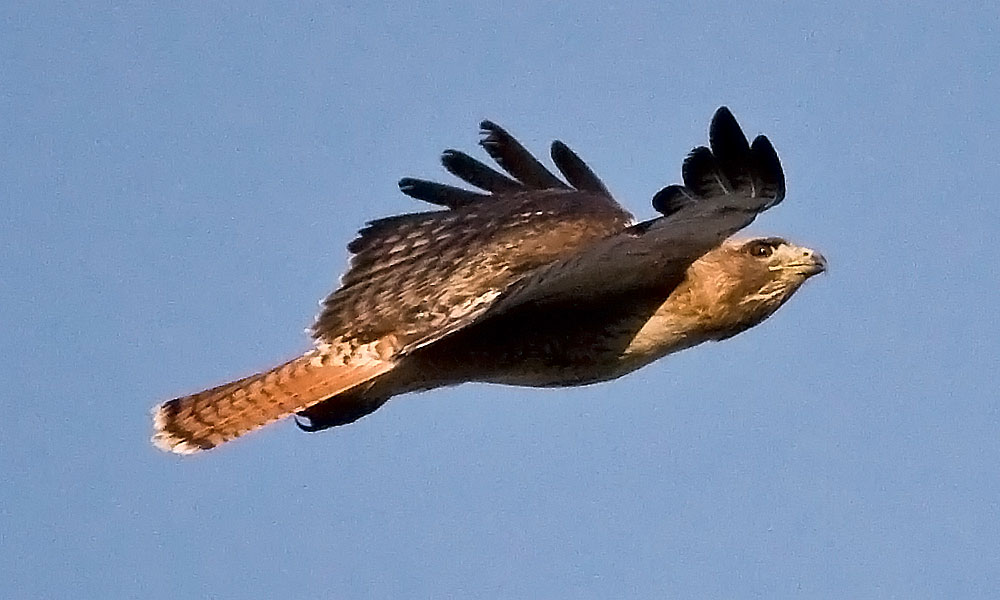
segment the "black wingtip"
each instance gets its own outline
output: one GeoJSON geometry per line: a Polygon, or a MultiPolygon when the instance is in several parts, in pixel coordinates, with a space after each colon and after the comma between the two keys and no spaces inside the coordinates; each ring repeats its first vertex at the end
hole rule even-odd
{"type": "Polygon", "coordinates": [[[418,180],[409,177],[405,177],[398,180],[397,184],[400,190],[405,194],[409,195],[408,190],[413,188],[418,180]]]}
{"type": "Polygon", "coordinates": [[[700,146],[691,150],[682,165],[682,178],[685,186],[699,196],[703,196],[715,192],[720,182],[718,175],[718,168],[715,157],[710,149],[704,146],[700,146]]]}
{"type": "Polygon", "coordinates": [[[504,130],[498,125],[492,121],[484,119],[480,122],[479,126],[481,133],[486,134],[494,132],[504,132],[504,130]]]}
{"type": "Polygon", "coordinates": [[[426,200],[427,182],[425,181],[409,177],[404,177],[399,180],[397,184],[400,191],[406,195],[421,200],[426,200]]]}
{"type": "Polygon", "coordinates": [[[766,136],[759,136],[749,143],[739,124],[727,106],[721,106],[714,113],[709,128],[709,146],[700,146],[693,149],[685,159],[682,168],[683,186],[670,186],[660,191],[653,199],[654,208],[666,215],[675,212],[687,204],[718,195],[727,195],[739,192],[749,199],[755,199],[753,211],[764,210],[781,202],[785,194],[784,174],[776,152],[766,136]]]}
{"type": "Polygon", "coordinates": [[[674,184],[666,187],[661,190],[653,197],[652,202],[653,208],[664,216],[668,216],[675,213],[684,207],[696,201],[684,186],[674,184]]]}
{"type": "Polygon", "coordinates": [[[440,160],[445,169],[451,172],[452,168],[454,168],[455,163],[461,161],[463,157],[468,156],[464,153],[454,149],[446,149],[441,153],[440,160]]]}
{"type": "Polygon", "coordinates": [[[482,120],[479,125],[481,137],[478,144],[482,147],[493,157],[495,152],[508,140],[512,138],[506,130],[492,121],[488,120],[482,120]]]}
{"type": "Polygon", "coordinates": [[[727,120],[735,122],[735,118],[732,113],[730,109],[725,105],[721,105],[715,112],[712,119],[713,123],[718,120],[727,120]]]}
{"type": "Polygon", "coordinates": [[[723,106],[716,111],[711,121],[709,132],[710,145],[715,152],[729,148],[744,154],[749,152],[749,144],[738,122],[728,108],[723,106]]]}
{"type": "Polygon", "coordinates": [[[556,166],[571,186],[579,190],[584,190],[597,193],[611,199],[611,194],[603,182],[585,162],[571,149],[561,141],[557,140],[551,144],[550,155],[556,166]]]}
{"type": "Polygon", "coordinates": [[[749,151],[749,145],[738,122],[735,117],[727,106],[720,106],[714,113],[709,126],[709,135],[710,145],[714,152],[717,144],[732,140],[731,141],[738,142],[742,140],[742,145],[749,151]]]}
{"type": "Polygon", "coordinates": [[[528,188],[535,189],[565,189],[567,186],[550,172],[522,145],[507,131],[495,123],[489,120],[480,121],[481,137],[479,143],[493,159],[512,177],[528,188]]]}
{"type": "Polygon", "coordinates": [[[710,146],[725,187],[730,190],[739,189],[751,184],[751,151],[750,146],[739,124],[727,107],[723,106],[717,110],[710,124],[709,135],[710,146]]]}
{"type": "Polygon", "coordinates": [[[517,191],[522,187],[519,183],[463,152],[449,148],[443,152],[441,158],[442,164],[447,171],[468,183],[480,189],[492,192],[517,191]]]}
{"type": "Polygon", "coordinates": [[[763,193],[773,195],[774,201],[768,206],[774,206],[783,200],[786,190],[783,169],[776,151],[768,138],[763,135],[758,135],[751,144],[751,155],[753,163],[754,173],[763,185],[763,193]]]}
{"type": "Polygon", "coordinates": [[[466,205],[489,198],[487,195],[444,184],[413,178],[407,177],[399,180],[398,185],[401,192],[410,197],[440,206],[455,208],[466,205]]]}

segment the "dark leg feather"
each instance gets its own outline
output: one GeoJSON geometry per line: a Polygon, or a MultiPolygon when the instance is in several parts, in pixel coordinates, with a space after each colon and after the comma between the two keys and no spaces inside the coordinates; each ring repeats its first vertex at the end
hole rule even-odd
{"type": "Polygon", "coordinates": [[[305,432],[315,432],[338,426],[349,424],[373,412],[379,408],[386,402],[388,398],[375,398],[367,397],[362,392],[343,394],[330,398],[296,414],[295,424],[305,432]],[[305,418],[307,423],[300,419],[305,418]]]}

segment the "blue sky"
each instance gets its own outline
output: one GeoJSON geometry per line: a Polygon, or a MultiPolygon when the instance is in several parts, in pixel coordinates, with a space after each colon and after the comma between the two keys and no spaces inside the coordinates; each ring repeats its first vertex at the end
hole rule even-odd
{"type": "Polygon", "coordinates": [[[1000,11],[993,3],[841,3],[821,8],[781,3],[435,3],[393,8],[327,3],[90,3],[8,3],[0,7],[0,381],[5,382],[0,432],[0,573],[11,598],[536,597],[994,598],[1000,591],[1000,423],[997,273],[1000,11]],[[476,151],[478,120],[492,118],[540,153],[557,137],[578,151],[637,216],[648,217],[654,191],[679,179],[680,162],[691,147],[705,142],[709,118],[726,103],[750,134],[770,135],[785,165],[789,197],[751,227],[753,232],[782,235],[823,251],[832,266],[765,324],[725,343],[702,346],[605,385],[554,391],[472,385],[399,398],[355,426],[309,436],[286,421],[217,451],[185,460],[151,448],[149,409],[158,402],[267,367],[308,347],[305,329],[346,263],[345,245],[365,220],[421,208],[395,190],[400,176],[444,177],[436,156],[448,146],[476,151]]]}

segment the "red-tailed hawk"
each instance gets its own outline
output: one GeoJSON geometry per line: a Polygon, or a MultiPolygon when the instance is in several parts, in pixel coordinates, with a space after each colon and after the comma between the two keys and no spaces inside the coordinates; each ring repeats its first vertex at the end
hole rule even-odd
{"type": "Polygon", "coordinates": [[[728,108],[716,111],[709,130],[709,147],[696,147],[683,162],[683,185],[670,185],[656,194],[651,203],[662,216],[638,224],[613,198],[604,184],[574,152],[557,140],[550,154],[563,179],[556,177],[501,127],[483,121],[481,144],[506,175],[454,149],[443,152],[443,167],[481,192],[407,177],[398,183],[405,194],[445,208],[371,221],[347,247],[353,257],[339,288],[326,299],[313,328],[314,346],[303,355],[270,370],[162,404],[155,410],[153,442],[162,449],[184,454],[209,449],[285,416],[299,415],[298,426],[310,432],[349,423],[377,409],[394,395],[475,381],[539,387],[581,385],[617,378],[668,354],[708,341],[726,339],[763,321],[787,301],[806,279],[826,268],[821,254],[774,237],[736,241],[730,237],[785,197],[785,184],[780,162],[768,138],[759,136],[749,143],[728,108]]]}

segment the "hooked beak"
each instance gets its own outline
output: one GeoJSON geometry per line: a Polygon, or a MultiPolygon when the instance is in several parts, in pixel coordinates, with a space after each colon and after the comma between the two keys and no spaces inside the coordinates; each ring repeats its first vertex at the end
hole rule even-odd
{"type": "Polygon", "coordinates": [[[808,277],[816,275],[825,271],[827,267],[827,262],[824,256],[818,252],[811,250],[804,250],[801,257],[796,261],[777,266],[770,267],[770,270],[793,270],[808,277]]]}
{"type": "Polygon", "coordinates": [[[826,257],[819,253],[809,249],[809,253],[802,257],[804,260],[788,266],[798,271],[807,277],[811,277],[819,274],[826,270],[826,257]]]}

